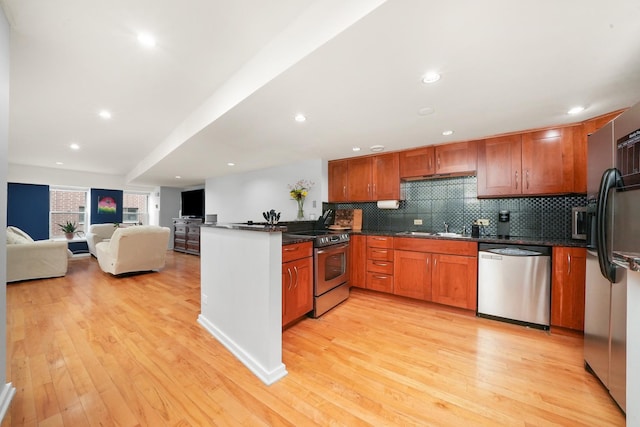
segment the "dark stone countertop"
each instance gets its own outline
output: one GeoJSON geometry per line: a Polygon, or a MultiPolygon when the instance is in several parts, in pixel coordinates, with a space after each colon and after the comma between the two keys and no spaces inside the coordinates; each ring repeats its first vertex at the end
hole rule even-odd
{"type": "Polygon", "coordinates": [[[217,223],[215,224],[200,224],[200,228],[220,228],[238,230],[246,231],[267,232],[286,232],[288,227],[284,226],[257,224],[252,225],[236,223],[217,223]]]}

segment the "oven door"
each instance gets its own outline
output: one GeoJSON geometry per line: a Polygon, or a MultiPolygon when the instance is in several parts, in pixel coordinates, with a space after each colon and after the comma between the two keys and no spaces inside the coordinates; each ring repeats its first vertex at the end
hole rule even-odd
{"type": "Polygon", "coordinates": [[[315,249],[315,280],[314,295],[319,296],[332,289],[348,281],[348,243],[315,249]]]}

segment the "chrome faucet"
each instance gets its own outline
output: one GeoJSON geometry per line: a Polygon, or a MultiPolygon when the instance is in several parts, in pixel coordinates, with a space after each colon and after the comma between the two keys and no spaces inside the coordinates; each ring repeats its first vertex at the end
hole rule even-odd
{"type": "Polygon", "coordinates": [[[449,232],[449,224],[446,222],[442,223],[444,224],[444,232],[447,233],[449,232]]]}

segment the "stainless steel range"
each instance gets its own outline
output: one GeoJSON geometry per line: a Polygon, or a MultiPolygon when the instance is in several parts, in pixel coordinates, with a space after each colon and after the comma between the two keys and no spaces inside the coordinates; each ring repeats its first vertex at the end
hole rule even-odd
{"type": "Polygon", "coordinates": [[[321,230],[303,232],[287,233],[288,236],[313,236],[314,252],[314,305],[312,316],[317,318],[347,299],[349,295],[349,249],[349,233],[334,233],[321,230]]]}

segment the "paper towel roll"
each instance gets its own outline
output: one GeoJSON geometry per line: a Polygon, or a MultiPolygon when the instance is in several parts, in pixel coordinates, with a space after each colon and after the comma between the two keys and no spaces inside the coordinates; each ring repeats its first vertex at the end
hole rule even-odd
{"type": "Polygon", "coordinates": [[[398,209],[399,205],[399,201],[397,200],[382,200],[377,202],[377,207],[380,209],[398,209]]]}

